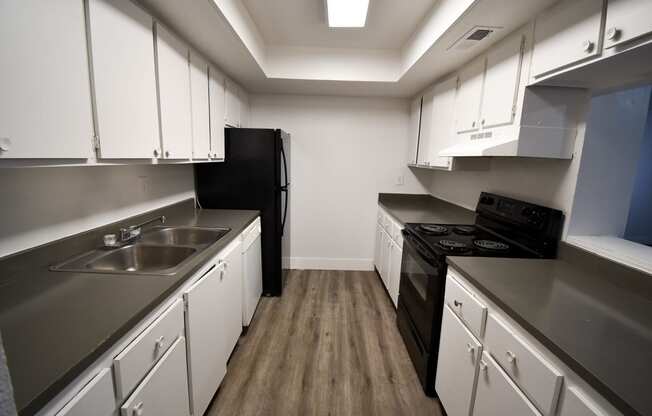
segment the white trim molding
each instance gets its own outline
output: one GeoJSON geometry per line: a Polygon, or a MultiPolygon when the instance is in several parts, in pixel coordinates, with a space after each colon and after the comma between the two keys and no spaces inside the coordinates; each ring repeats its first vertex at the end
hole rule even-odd
{"type": "MultiPolygon", "coordinates": [[[[289,260],[290,269],[311,270],[335,270],[358,271],[373,271],[373,259],[369,258],[328,258],[306,257],[291,257],[289,260]]],[[[287,264],[288,258],[284,258],[283,261],[284,265],[287,264]]]]}

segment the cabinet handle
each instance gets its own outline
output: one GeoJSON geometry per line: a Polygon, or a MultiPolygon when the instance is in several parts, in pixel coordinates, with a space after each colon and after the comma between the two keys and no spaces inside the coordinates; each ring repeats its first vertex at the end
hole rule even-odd
{"type": "Polygon", "coordinates": [[[509,363],[514,364],[516,363],[516,357],[514,353],[508,350],[506,353],[507,359],[509,363]]]}
{"type": "Polygon", "coordinates": [[[170,152],[168,151],[165,152],[165,156],[166,158],[170,157],[170,152]]]}
{"type": "Polygon", "coordinates": [[[482,125],[486,124],[485,123],[485,119],[482,119],[481,122],[482,125]]]}
{"type": "Polygon", "coordinates": [[[476,125],[476,121],[473,121],[472,124],[473,129],[476,125]]]}
{"type": "Polygon", "coordinates": [[[154,157],[158,157],[159,156],[159,152],[158,149],[154,149],[153,153],[154,157]]]}
{"type": "Polygon", "coordinates": [[[212,158],[211,157],[211,153],[209,151],[208,155],[208,159],[212,158]]]}
{"type": "Polygon", "coordinates": [[[594,44],[592,41],[588,41],[588,40],[583,42],[582,47],[584,52],[589,53],[594,49],[594,44]]]}
{"type": "Polygon", "coordinates": [[[468,353],[470,353],[473,357],[475,354],[475,347],[469,343],[466,344],[468,353]]]}
{"type": "Polygon", "coordinates": [[[488,367],[485,361],[484,360],[480,360],[480,369],[485,372],[488,370],[488,367]]]}
{"type": "Polygon", "coordinates": [[[0,138],[0,152],[7,152],[9,151],[11,146],[11,142],[10,139],[6,138],[0,138]]]}
{"type": "Polygon", "coordinates": [[[610,40],[614,41],[618,39],[619,38],[621,33],[620,29],[619,29],[615,27],[612,27],[607,30],[606,35],[607,39],[610,40]]]}
{"type": "Polygon", "coordinates": [[[461,308],[462,306],[462,302],[460,302],[456,300],[454,300],[454,303],[453,301],[455,307],[461,308]]]}
{"type": "Polygon", "coordinates": [[[155,345],[155,350],[157,353],[161,351],[162,351],[164,344],[165,340],[165,336],[161,336],[156,340],[155,345]]]}
{"type": "Polygon", "coordinates": [[[139,402],[133,409],[133,415],[136,416],[142,416],[143,414],[143,408],[144,404],[143,402],[139,402]]]}

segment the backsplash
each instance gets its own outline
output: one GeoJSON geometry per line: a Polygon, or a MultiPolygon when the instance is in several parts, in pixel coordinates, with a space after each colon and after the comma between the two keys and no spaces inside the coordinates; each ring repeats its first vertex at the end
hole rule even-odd
{"type": "Polygon", "coordinates": [[[134,165],[128,166],[65,167],[18,169],[0,169],[0,175],[3,191],[3,201],[0,207],[2,222],[0,229],[0,257],[17,252],[150,210],[194,197],[194,189],[192,165],[134,165]]]}

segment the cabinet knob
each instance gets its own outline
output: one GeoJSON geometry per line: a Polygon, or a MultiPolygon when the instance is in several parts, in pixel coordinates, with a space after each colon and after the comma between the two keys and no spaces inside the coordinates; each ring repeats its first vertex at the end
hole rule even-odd
{"type": "Polygon", "coordinates": [[[208,159],[212,158],[211,157],[211,153],[209,151],[208,155],[208,159]]]}
{"type": "Polygon", "coordinates": [[[471,355],[473,355],[475,351],[475,347],[469,343],[466,344],[467,350],[471,355]]]}
{"type": "Polygon", "coordinates": [[[476,121],[473,121],[472,123],[472,127],[475,127],[476,125],[476,121]]]}
{"type": "Polygon", "coordinates": [[[10,150],[11,144],[11,140],[8,138],[0,138],[0,152],[7,152],[10,150]]]}
{"type": "Polygon", "coordinates": [[[584,52],[589,53],[593,51],[594,47],[594,42],[586,40],[586,41],[583,42],[582,47],[584,52]]]}
{"type": "Polygon", "coordinates": [[[165,152],[165,156],[166,158],[170,157],[170,152],[168,151],[165,152]]]}
{"type": "Polygon", "coordinates": [[[485,123],[485,119],[482,119],[481,121],[481,125],[484,125],[485,123]]]}
{"type": "Polygon", "coordinates": [[[514,353],[508,350],[507,352],[506,350],[506,356],[509,363],[514,364],[515,364],[516,360],[516,357],[514,353]]]}
{"type": "Polygon", "coordinates": [[[165,336],[161,336],[156,340],[155,345],[155,349],[157,353],[161,351],[163,348],[165,340],[165,336]]]}
{"type": "Polygon", "coordinates": [[[460,302],[456,300],[454,300],[454,303],[453,301],[455,307],[461,308],[462,306],[462,302],[460,302]]]}
{"type": "Polygon", "coordinates": [[[213,153],[213,158],[217,158],[217,153],[213,153]]]}
{"type": "Polygon", "coordinates": [[[133,409],[133,415],[136,416],[141,416],[144,414],[143,411],[144,402],[139,402],[133,409]]]}
{"type": "Polygon", "coordinates": [[[607,39],[610,40],[614,41],[618,39],[620,36],[621,32],[618,28],[614,27],[612,27],[607,30],[606,35],[607,39]]]}
{"type": "Polygon", "coordinates": [[[480,369],[484,372],[486,372],[488,368],[488,367],[485,361],[484,360],[480,360],[480,369]]]}
{"type": "Polygon", "coordinates": [[[159,152],[158,149],[154,149],[153,153],[154,157],[158,157],[159,156],[159,152]]]}

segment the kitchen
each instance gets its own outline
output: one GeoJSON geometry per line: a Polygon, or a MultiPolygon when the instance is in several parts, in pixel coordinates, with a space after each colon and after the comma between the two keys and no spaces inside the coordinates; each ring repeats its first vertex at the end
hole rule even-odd
{"type": "Polygon", "coordinates": [[[0,5],[0,169],[4,193],[0,215],[0,415],[273,415],[277,414],[582,415],[648,415],[652,405],[644,378],[652,367],[650,191],[652,58],[652,3],[646,0],[416,0],[405,5],[390,1],[138,0],[4,0],[0,5]]]}

